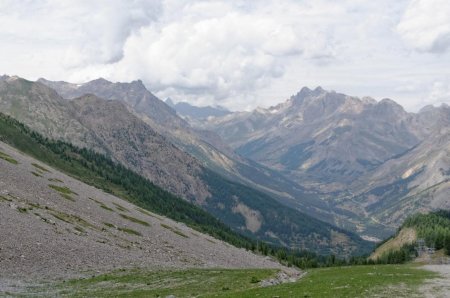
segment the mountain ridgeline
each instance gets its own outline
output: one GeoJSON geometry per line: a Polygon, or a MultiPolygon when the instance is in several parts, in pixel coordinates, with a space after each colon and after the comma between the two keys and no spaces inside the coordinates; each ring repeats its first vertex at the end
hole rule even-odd
{"type": "Polygon", "coordinates": [[[322,254],[333,253],[343,255],[366,252],[370,249],[370,245],[354,234],[285,206],[266,194],[239,183],[225,179],[219,174],[205,167],[196,159],[176,147],[133,113],[122,102],[105,100],[92,95],[87,95],[71,100],[64,99],[47,86],[17,78],[11,78],[0,82],[0,105],[3,111],[40,133],[33,132],[9,119],[4,126],[6,130],[11,123],[21,131],[2,137],[7,142],[16,142],[15,146],[24,151],[46,147],[43,153],[26,152],[55,166],[54,160],[68,160],[76,165],[68,170],[66,164],[59,167],[62,171],[81,171],[78,175],[81,180],[112,192],[152,211],[161,212],[175,220],[183,222],[239,246],[249,247],[248,238],[266,242],[271,245],[288,247],[296,249],[310,249],[322,254]],[[233,230],[228,230],[219,221],[193,206],[158,188],[147,180],[173,193],[192,191],[190,196],[183,196],[186,200],[194,203],[210,213],[233,230]],[[66,143],[73,141],[80,149],[66,143]],[[167,200],[158,201],[161,194],[167,200]],[[246,237],[237,236],[236,231],[246,237]],[[169,171],[180,169],[173,174],[169,171]]]}
{"type": "Polygon", "coordinates": [[[408,113],[399,105],[388,98],[378,102],[371,98],[357,98],[318,87],[313,90],[305,88],[284,102],[266,109],[259,108],[251,112],[241,112],[209,119],[200,127],[215,131],[238,153],[288,177],[306,189],[319,193],[318,198],[327,203],[334,214],[334,222],[353,230],[362,235],[369,235],[383,238],[393,232],[408,215],[420,211],[450,208],[448,197],[450,189],[450,109],[446,104],[439,107],[427,106],[417,113],[408,113]]]}

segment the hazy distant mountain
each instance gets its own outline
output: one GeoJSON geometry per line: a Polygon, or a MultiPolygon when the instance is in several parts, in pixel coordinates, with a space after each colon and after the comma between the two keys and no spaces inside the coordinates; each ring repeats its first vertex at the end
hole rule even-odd
{"type": "Polygon", "coordinates": [[[318,187],[324,190],[344,189],[348,183],[391,158],[408,150],[420,141],[413,128],[413,117],[404,111],[402,107],[387,98],[378,103],[370,98],[361,99],[334,92],[328,92],[319,87],[314,90],[305,88],[285,102],[268,109],[257,109],[253,112],[235,113],[224,117],[211,119],[205,127],[216,132],[239,153],[292,177],[304,185],[318,187]]]}
{"type": "Polygon", "coordinates": [[[408,214],[419,211],[425,211],[439,209],[450,209],[450,108],[444,105],[438,108],[430,106],[423,109],[415,116],[416,120],[423,125],[424,129],[427,133],[419,144],[403,154],[387,161],[371,172],[360,178],[350,186],[354,195],[346,204],[357,203],[353,207],[358,209],[358,203],[362,203],[365,211],[375,216],[380,221],[387,225],[395,226],[405,218],[408,214]]]}
{"type": "Polygon", "coordinates": [[[179,102],[175,104],[170,98],[164,100],[166,104],[175,109],[177,113],[183,117],[185,117],[196,120],[203,120],[209,117],[219,117],[227,115],[231,113],[230,111],[223,107],[219,106],[215,107],[207,106],[202,107],[194,106],[186,102],[179,102]]]}
{"type": "Polygon", "coordinates": [[[234,113],[223,117],[209,119],[202,127],[216,132],[239,153],[292,178],[304,187],[322,192],[325,200],[335,207],[331,207],[345,217],[359,227],[360,232],[369,227],[376,234],[384,228],[368,226],[375,224],[384,225],[386,229],[394,230],[405,216],[416,211],[450,207],[448,198],[450,166],[449,161],[450,139],[449,129],[450,117],[448,106],[425,108],[417,114],[407,112],[392,100],[384,99],[378,102],[370,98],[357,98],[334,92],[328,92],[319,87],[313,90],[305,88],[282,104],[266,109],[259,108],[251,112],[234,113]]]}

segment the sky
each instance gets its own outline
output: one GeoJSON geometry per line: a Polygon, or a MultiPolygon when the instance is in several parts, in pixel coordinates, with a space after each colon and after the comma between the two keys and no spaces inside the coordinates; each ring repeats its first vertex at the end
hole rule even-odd
{"type": "Polygon", "coordinates": [[[169,97],[175,101],[186,101],[198,105],[221,105],[234,110],[246,110],[274,105],[285,100],[305,86],[312,88],[317,86],[354,96],[370,96],[376,99],[391,98],[402,105],[409,111],[416,111],[428,104],[450,103],[450,0],[379,0],[375,1],[351,0],[265,0],[257,1],[129,0],[0,0],[0,74],[16,75],[32,80],[43,78],[80,83],[101,77],[113,81],[128,81],[141,79],[148,89],[164,100],[169,97]]]}

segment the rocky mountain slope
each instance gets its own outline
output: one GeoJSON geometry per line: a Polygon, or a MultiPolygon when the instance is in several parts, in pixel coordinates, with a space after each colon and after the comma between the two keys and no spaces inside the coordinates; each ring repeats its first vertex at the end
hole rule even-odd
{"type": "Polygon", "coordinates": [[[72,178],[20,152],[0,141],[0,233],[0,284],[11,278],[17,279],[24,278],[64,277],[88,271],[96,272],[128,267],[166,268],[209,267],[236,268],[280,268],[280,265],[264,257],[258,256],[191,229],[185,225],[144,210],[132,204],[72,178]]]}
{"type": "Polygon", "coordinates": [[[181,102],[175,103],[169,98],[165,100],[166,104],[174,109],[181,117],[190,119],[188,121],[204,120],[210,117],[219,117],[227,115],[231,113],[230,111],[223,107],[219,106],[215,107],[209,106],[198,107],[192,105],[187,102],[181,102]]]}
{"type": "Polygon", "coordinates": [[[412,148],[403,155],[390,159],[371,172],[354,182],[351,186],[353,192],[352,199],[347,202],[348,204],[359,203],[378,221],[390,226],[395,227],[410,214],[419,211],[427,211],[439,209],[450,209],[450,201],[448,197],[450,190],[450,108],[446,105],[439,107],[428,107],[422,110],[415,116],[417,120],[427,125],[428,135],[422,139],[420,144],[412,148]]]}
{"type": "Polygon", "coordinates": [[[370,98],[357,98],[334,92],[328,92],[319,87],[313,90],[305,88],[285,102],[271,108],[231,114],[223,117],[210,118],[202,127],[216,132],[239,153],[287,176],[308,189],[321,193],[320,197],[329,203],[336,213],[335,222],[362,233],[367,230],[381,236],[393,231],[407,215],[418,210],[432,210],[438,208],[450,208],[446,195],[450,192],[448,180],[450,137],[448,133],[450,110],[446,105],[439,108],[428,107],[417,113],[408,113],[392,100],[384,99],[378,102],[370,98]]]}
{"type": "Polygon", "coordinates": [[[193,129],[186,121],[177,115],[175,111],[148,91],[141,81],[134,81],[130,83],[115,83],[102,79],[95,80],[82,84],[75,84],[64,82],[55,82],[42,79],[37,81],[54,89],[64,98],[71,99],[89,94],[93,94],[104,99],[121,101],[128,107],[130,111],[152,128],[184,151],[194,156],[199,160],[203,162],[206,167],[234,181],[245,184],[276,196],[280,196],[288,199],[294,196],[307,199],[308,196],[304,194],[296,183],[277,173],[256,163],[250,161],[234,153],[232,149],[223,142],[221,138],[211,131],[193,129]]]}
{"type": "Polygon", "coordinates": [[[108,101],[89,95],[70,101],[65,100],[52,89],[43,84],[31,82],[18,78],[11,78],[0,82],[0,107],[2,112],[10,115],[48,137],[56,139],[63,139],[81,147],[92,148],[113,158],[148,178],[156,184],[168,190],[189,200],[202,200],[208,195],[207,186],[198,179],[201,165],[189,155],[175,147],[162,136],[128,110],[126,106],[117,101],[108,101]]]}
{"type": "MultiPolygon", "coordinates": [[[[100,79],[81,84],[75,84],[64,82],[55,82],[42,79],[37,81],[53,88],[66,99],[71,99],[77,96],[83,96],[87,94],[94,94],[99,97],[125,103],[129,110],[153,129],[184,151],[197,158],[207,168],[225,177],[230,180],[256,189],[269,195],[290,206],[312,214],[323,220],[334,223],[334,212],[327,203],[319,200],[315,194],[307,191],[297,183],[275,171],[269,168],[235,153],[218,135],[211,131],[200,129],[194,129],[184,120],[179,117],[170,107],[166,105],[145,88],[141,81],[136,81],[129,83],[115,83],[100,79]]],[[[202,189],[201,194],[206,193],[202,189]]]]}
{"type": "Polygon", "coordinates": [[[309,184],[327,190],[342,189],[346,184],[392,157],[402,153],[419,143],[419,139],[411,130],[413,118],[393,101],[387,99],[378,103],[368,98],[361,99],[334,92],[328,92],[319,87],[314,90],[305,88],[285,102],[269,109],[258,109],[252,112],[234,114],[209,121],[206,127],[215,131],[239,153],[254,160],[295,178],[305,184],[309,184]]]}
{"type": "Polygon", "coordinates": [[[36,129],[48,137],[70,141],[75,141],[83,147],[94,148],[149,179],[156,184],[197,204],[237,231],[247,236],[278,245],[313,249],[323,253],[332,252],[340,254],[348,254],[368,247],[366,243],[353,234],[320,221],[282,205],[266,194],[241,184],[225,179],[220,175],[206,168],[196,159],[177,148],[129,109],[131,108],[118,101],[108,101],[92,95],[87,95],[71,100],[64,99],[43,84],[30,82],[20,79],[8,79],[1,82],[0,103],[3,111],[33,128],[38,123],[36,129]],[[58,134],[58,119],[54,119],[51,115],[61,115],[69,124],[80,128],[81,133],[75,134],[69,138],[63,134],[58,134]],[[19,102],[17,109],[11,107],[19,102]],[[40,113],[43,108],[46,112],[40,113]]]}

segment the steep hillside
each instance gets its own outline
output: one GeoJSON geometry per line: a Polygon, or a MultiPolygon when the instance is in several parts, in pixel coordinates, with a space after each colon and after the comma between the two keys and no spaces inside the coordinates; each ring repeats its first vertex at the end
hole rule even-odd
{"type": "Polygon", "coordinates": [[[353,183],[351,189],[354,195],[348,201],[344,199],[346,206],[356,210],[362,208],[378,221],[395,228],[409,215],[419,211],[424,212],[439,209],[450,209],[450,202],[448,198],[450,186],[450,110],[446,105],[438,108],[430,107],[423,110],[414,117],[423,124],[429,134],[417,145],[404,154],[393,158],[353,183]]]}
{"type": "Polygon", "coordinates": [[[105,99],[123,101],[135,110],[146,115],[157,123],[163,123],[167,126],[173,128],[186,127],[189,125],[183,120],[176,116],[176,112],[148,91],[140,80],[134,81],[130,83],[113,83],[101,78],[82,84],[73,84],[65,82],[52,82],[42,78],[37,81],[54,89],[63,97],[67,99],[71,99],[88,94],[93,94],[105,99]]]}
{"type": "Polygon", "coordinates": [[[156,184],[171,192],[190,200],[202,200],[208,196],[207,186],[198,177],[200,172],[201,164],[191,156],[178,149],[148,125],[143,122],[118,101],[107,101],[91,95],[71,101],[65,100],[54,91],[43,84],[30,82],[19,78],[11,78],[0,82],[0,103],[1,111],[17,119],[48,137],[56,139],[63,139],[78,146],[90,148],[107,155],[120,162],[146,177],[156,184]]]}
{"type": "Polygon", "coordinates": [[[419,240],[423,241],[422,245],[436,250],[437,251],[442,249],[444,254],[450,255],[450,211],[441,210],[423,214],[416,214],[409,216],[399,228],[396,235],[388,239],[383,243],[371,254],[370,259],[375,260],[380,260],[386,262],[402,262],[410,260],[412,256],[418,256],[418,252],[416,248],[419,240]]]}
{"type": "Polygon", "coordinates": [[[147,211],[94,187],[85,184],[51,167],[21,153],[4,143],[0,142],[0,241],[0,284],[3,278],[61,278],[91,270],[99,272],[116,268],[138,267],[157,268],[215,267],[230,268],[281,268],[278,264],[244,250],[236,248],[217,239],[194,230],[185,225],[147,211]]]}
{"type": "MultiPolygon", "coordinates": [[[[211,196],[200,205],[233,229],[254,239],[263,240],[276,245],[283,245],[295,248],[313,249],[320,253],[327,253],[331,252],[343,255],[367,251],[370,246],[354,234],[345,231],[289,208],[285,207],[266,195],[244,186],[226,180],[211,171],[204,170],[202,178],[208,185],[211,196]]],[[[64,142],[48,140],[33,132],[11,118],[1,116],[2,122],[0,133],[2,139],[35,156],[43,158],[48,162],[65,170],[86,182],[90,183],[131,200],[142,207],[161,212],[178,220],[200,228],[204,231],[233,242],[237,245],[250,247],[252,243],[229,232],[219,222],[188,203],[180,200],[160,189],[156,192],[153,185],[133,172],[121,166],[115,164],[103,156],[88,150],[76,148],[64,142]],[[35,150],[45,150],[36,154],[35,150]]]]}

